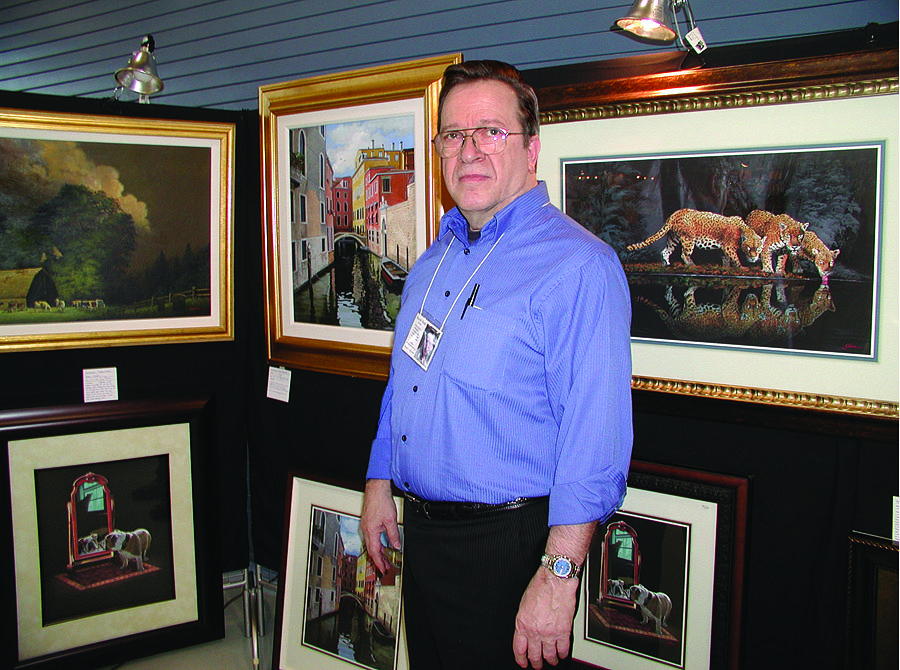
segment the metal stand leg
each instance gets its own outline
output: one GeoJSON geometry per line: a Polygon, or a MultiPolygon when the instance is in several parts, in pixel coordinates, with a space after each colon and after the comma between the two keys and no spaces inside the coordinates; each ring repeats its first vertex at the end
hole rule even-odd
{"type": "Polygon", "coordinates": [[[251,637],[251,595],[248,589],[248,581],[249,569],[242,569],[244,570],[223,574],[223,593],[232,589],[241,588],[244,622],[244,637],[251,637]]]}
{"type": "Polygon", "coordinates": [[[257,617],[259,633],[260,638],[265,636],[265,632],[264,589],[266,584],[264,580],[259,577],[261,573],[259,564],[255,564],[257,579],[258,596],[257,601],[257,617]]]}
{"type": "Polygon", "coordinates": [[[262,638],[265,634],[265,604],[264,595],[267,588],[271,590],[273,593],[277,593],[277,582],[266,580],[263,576],[263,566],[255,562],[254,566],[257,578],[257,584],[259,595],[258,602],[258,618],[260,635],[262,638]]]}
{"type": "Polygon", "coordinates": [[[252,600],[253,596],[251,582],[252,584],[252,573],[247,572],[248,576],[243,592],[244,628],[244,633],[245,637],[250,637],[252,633],[252,600]]]}
{"type": "Polygon", "coordinates": [[[258,588],[256,584],[255,575],[252,571],[249,574],[249,598],[250,614],[249,619],[251,627],[252,669],[256,670],[259,666],[260,662],[259,645],[259,632],[258,609],[257,604],[260,600],[258,588]]]}

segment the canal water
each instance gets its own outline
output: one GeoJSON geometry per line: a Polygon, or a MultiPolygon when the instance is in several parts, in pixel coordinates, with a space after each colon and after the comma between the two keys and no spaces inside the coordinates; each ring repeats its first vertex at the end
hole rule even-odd
{"type": "Polygon", "coordinates": [[[395,645],[394,640],[387,641],[374,634],[372,627],[373,619],[356,601],[350,598],[342,598],[338,611],[306,623],[305,644],[375,670],[389,670],[394,667],[395,653],[395,645]]]}
{"type": "Polygon", "coordinates": [[[312,323],[390,331],[394,329],[394,321],[400,305],[400,296],[387,290],[383,284],[381,277],[380,259],[366,250],[360,249],[342,256],[336,249],[335,261],[327,272],[313,279],[312,283],[301,288],[294,295],[294,322],[312,323]]]}

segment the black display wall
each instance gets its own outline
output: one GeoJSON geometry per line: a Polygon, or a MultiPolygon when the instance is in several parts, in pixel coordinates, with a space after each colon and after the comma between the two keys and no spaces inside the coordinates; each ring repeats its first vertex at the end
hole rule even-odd
{"type": "Polygon", "coordinates": [[[151,400],[159,398],[208,397],[216,426],[207,489],[215,492],[216,521],[220,564],[225,571],[247,567],[249,551],[247,512],[247,413],[252,332],[254,328],[249,297],[258,287],[247,280],[257,272],[258,260],[249,255],[259,231],[258,199],[240,197],[242,193],[258,193],[257,123],[255,110],[252,114],[214,110],[190,109],[107,100],[71,98],[0,92],[0,108],[22,109],[84,114],[232,123],[236,125],[234,223],[235,330],[234,341],[12,352],[0,353],[3,384],[0,388],[0,409],[76,405],[83,402],[82,369],[114,366],[117,371],[119,400],[151,400]]]}

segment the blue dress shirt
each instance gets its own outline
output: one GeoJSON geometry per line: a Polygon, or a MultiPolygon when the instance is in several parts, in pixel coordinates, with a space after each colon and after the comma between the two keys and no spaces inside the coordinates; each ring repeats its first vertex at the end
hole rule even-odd
{"type": "Polygon", "coordinates": [[[604,519],[616,510],[623,500],[632,444],[630,327],[631,310],[627,283],[615,251],[551,204],[545,183],[541,183],[502,209],[483,227],[479,239],[469,242],[467,221],[455,208],[442,217],[438,237],[412,268],[406,283],[396,324],[390,377],[382,403],[378,430],[371,449],[367,478],[392,479],[400,488],[427,499],[499,503],[525,496],[550,496],[549,525],[574,524],[604,519]],[[418,312],[444,330],[426,372],[401,348],[418,312]],[[475,284],[479,285],[474,303],[466,306],[475,284]]]}

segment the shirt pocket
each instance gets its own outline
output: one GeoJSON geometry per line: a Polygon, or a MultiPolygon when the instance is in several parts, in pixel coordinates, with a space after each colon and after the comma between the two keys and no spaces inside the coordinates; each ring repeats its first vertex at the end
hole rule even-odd
{"type": "Polygon", "coordinates": [[[510,317],[473,307],[469,307],[460,323],[457,336],[453,337],[444,367],[444,373],[450,379],[459,384],[487,391],[494,391],[502,388],[511,357],[511,349],[515,340],[516,321],[510,317]]]}

